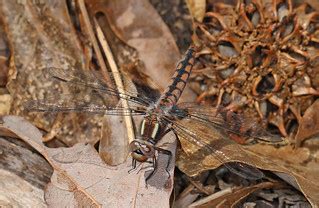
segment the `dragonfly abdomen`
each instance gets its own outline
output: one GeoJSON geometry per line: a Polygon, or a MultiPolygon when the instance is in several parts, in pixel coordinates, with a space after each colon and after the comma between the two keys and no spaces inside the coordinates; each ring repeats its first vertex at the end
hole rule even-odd
{"type": "Polygon", "coordinates": [[[186,52],[185,54],[185,58],[177,64],[176,70],[172,78],[172,80],[170,84],[161,97],[159,103],[160,107],[162,105],[168,105],[172,106],[176,104],[182,93],[185,87],[188,80],[194,64],[195,60],[195,49],[194,47],[190,47],[186,52]]]}

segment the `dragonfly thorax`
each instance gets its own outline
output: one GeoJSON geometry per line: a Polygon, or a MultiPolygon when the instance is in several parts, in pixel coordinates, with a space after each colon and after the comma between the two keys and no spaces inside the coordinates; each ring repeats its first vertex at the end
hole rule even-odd
{"type": "Polygon", "coordinates": [[[152,114],[145,116],[140,125],[140,135],[142,138],[142,139],[150,142],[154,144],[154,146],[157,142],[161,133],[165,127],[161,122],[156,114],[152,114]]]}
{"type": "Polygon", "coordinates": [[[165,130],[166,126],[166,125],[161,122],[157,114],[155,113],[150,113],[144,117],[140,125],[140,133],[141,139],[137,139],[132,142],[131,141],[130,148],[131,154],[133,159],[140,162],[144,162],[148,160],[150,158],[154,158],[155,156],[155,146],[157,142],[161,139],[161,135],[164,130],[165,130]]]}

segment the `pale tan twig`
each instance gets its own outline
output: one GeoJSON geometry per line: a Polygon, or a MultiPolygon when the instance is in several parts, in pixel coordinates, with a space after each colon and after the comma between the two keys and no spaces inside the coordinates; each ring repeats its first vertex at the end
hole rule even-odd
{"type": "MultiPolygon", "coordinates": [[[[108,75],[106,65],[105,63],[96,38],[89,18],[88,13],[85,6],[84,0],[78,0],[80,10],[83,16],[85,26],[86,26],[89,37],[91,41],[98,60],[101,67],[101,71],[102,75],[108,84],[109,83],[113,83],[108,75]]],[[[118,88],[119,93],[124,93],[123,90],[124,89],[122,81],[120,77],[119,76],[119,71],[114,59],[113,55],[102,31],[96,20],[94,18],[94,22],[97,32],[97,36],[105,54],[106,58],[113,73],[114,80],[117,88],[118,88]]],[[[128,138],[129,138],[129,142],[133,141],[135,139],[135,135],[133,125],[132,118],[128,116],[125,116],[124,118],[126,126],[128,138]]],[[[127,108],[129,107],[128,103],[125,99],[123,102],[123,107],[127,108]]]]}
{"type": "MultiPolygon", "coordinates": [[[[125,94],[124,89],[124,85],[122,80],[120,76],[119,70],[115,62],[114,57],[112,53],[108,43],[101,28],[95,18],[94,17],[94,22],[96,29],[98,39],[102,47],[104,53],[106,57],[111,70],[114,78],[115,84],[120,94],[125,94]]],[[[133,125],[132,119],[130,116],[126,116],[124,117],[127,130],[127,134],[129,139],[129,142],[131,142],[135,139],[135,135],[133,125]]],[[[123,100],[123,104],[122,102],[124,108],[129,108],[129,105],[127,100],[123,100]]]]}
{"type": "Polygon", "coordinates": [[[220,197],[224,195],[229,194],[233,192],[233,189],[231,188],[227,188],[223,190],[222,190],[211,195],[199,200],[195,202],[188,206],[191,207],[196,207],[204,204],[220,197]]]}
{"type": "Polygon", "coordinates": [[[86,9],[84,0],[78,0],[79,7],[82,15],[83,17],[84,24],[86,28],[90,40],[92,44],[98,61],[101,68],[101,72],[104,79],[108,85],[112,84],[112,81],[108,73],[106,65],[103,58],[102,53],[98,45],[98,43],[94,33],[93,27],[92,27],[88,13],[86,9]]]}

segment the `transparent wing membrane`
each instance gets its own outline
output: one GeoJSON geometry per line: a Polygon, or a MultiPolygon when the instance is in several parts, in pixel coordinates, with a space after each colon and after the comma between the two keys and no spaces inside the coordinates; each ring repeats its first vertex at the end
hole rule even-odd
{"type": "Polygon", "coordinates": [[[85,112],[98,114],[119,115],[141,115],[145,114],[146,107],[152,102],[145,97],[138,96],[138,93],[135,91],[134,84],[129,82],[128,78],[124,80],[126,88],[131,89],[131,91],[125,90],[125,93],[120,93],[115,89],[108,87],[104,82],[100,80],[98,75],[90,71],[68,71],[58,68],[45,68],[44,72],[56,80],[62,81],[62,85],[67,86],[68,91],[72,92],[71,94],[55,93],[41,100],[28,101],[23,106],[29,111],[54,112],[85,112]],[[129,107],[123,107],[122,102],[124,100],[128,101],[129,107]]]}
{"type": "Polygon", "coordinates": [[[86,99],[82,97],[78,97],[72,94],[61,94],[57,96],[48,97],[42,100],[34,100],[26,102],[24,106],[26,110],[30,111],[45,112],[83,112],[96,114],[113,115],[145,115],[145,107],[139,105],[133,106],[133,105],[128,108],[122,107],[121,103],[117,104],[112,103],[108,103],[102,99],[98,93],[90,92],[90,98],[86,99]]]}
{"type": "Polygon", "coordinates": [[[106,83],[100,79],[101,75],[96,72],[79,70],[75,71],[67,71],[59,68],[55,68],[46,68],[45,71],[50,75],[55,78],[65,82],[70,85],[79,85],[84,86],[93,90],[99,91],[102,93],[114,96],[144,105],[148,105],[151,104],[149,99],[143,95],[139,95],[135,89],[134,84],[130,80],[130,79],[123,75],[119,75],[122,79],[124,83],[126,89],[121,89],[126,93],[118,93],[118,89],[115,89],[106,85],[106,83]]]}
{"type": "Polygon", "coordinates": [[[182,103],[177,105],[180,109],[186,109],[183,111],[187,112],[187,116],[199,121],[205,123],[222,130],[244,137],[248,137],[256,139],[263,141],[274,143],[282,142],[284,140],[280,136],[274,135],[268,132],[257,122],[255,118],[246,117],[224,108],[217,108],[206,106],[201,106],[195,103],[182,103]]]}
{"type": "Polygon", "coordinates": [[[262,172],[256,168],[250,165],[241,163],[235,161],[239,159],[245,161],[248,157],[244,150],[237,144],[229,139],[224,138],[228,136],[215,132],[216,129],[208,128],[200,122],[192,119],[182,119],[184,120],[170,121],[168,119],[168,122],[172,123],[172,127],[177,134],[180,140],[185,140],[190,143],[198,147],[199,147],[198,153],[199,157],[203,157],[202,160],[204,160],[204,157],[212,155],[213,157],[226,167],[232,172],[244,178],[252,180],[256,180],[260,179],[264,176],[262,172]]]}

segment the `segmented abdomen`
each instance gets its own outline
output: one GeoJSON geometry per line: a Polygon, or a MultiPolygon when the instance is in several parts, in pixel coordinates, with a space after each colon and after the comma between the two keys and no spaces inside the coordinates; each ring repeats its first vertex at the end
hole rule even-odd
{"type": "Polygon", "coordinates": [[[189,77],[193,67],[195,60],[195,48],[191,46],[186,52],[185,55],[184,59],[179,62],[177,66],[171,82],[167,89],[166,89],[160,99],[159,105],[168,105],[172,106],[176,104],[182,93],[184,89],[189,77]]]}

